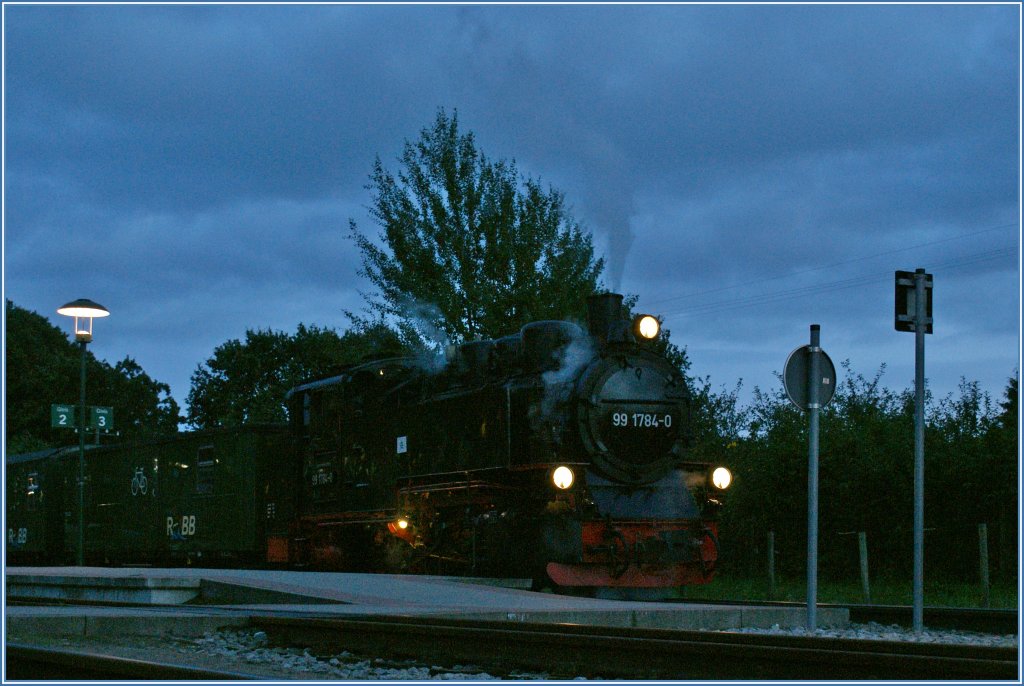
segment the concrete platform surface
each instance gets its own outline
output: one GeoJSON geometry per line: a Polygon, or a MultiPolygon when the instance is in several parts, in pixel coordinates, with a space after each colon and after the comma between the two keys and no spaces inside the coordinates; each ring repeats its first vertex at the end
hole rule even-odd
{"type": "MultiPolygon", "coordinates": [[[[285,611],[322,616],[380,614],[415,614],[526,622],[564,622],[599,625],[686,629],[725,629],[747,627],[803,627],[806,613],[802,608],[734,606],[670,602],[640,602],[573,597],[495,586],[490,582],[444,577],[264,570],[16,567],[5,570],[5,597],[9,599],[63,599],[74,602],[142,604],[153,608],[86,605],[70,607],[41,607],[20,605],[5,607],[6,631],[18,624],[20,633],[34,623],[38,630],[68,632],[80,635],[97,631],[203,634],[211,628],[241,622],[245,617],[285,611]],[[111,626],[122,621],[122,630],[111,626]]],[[[845,627],[850,620],[846,609],[818,608],[817,622],[820,627],[845,627]]]]}

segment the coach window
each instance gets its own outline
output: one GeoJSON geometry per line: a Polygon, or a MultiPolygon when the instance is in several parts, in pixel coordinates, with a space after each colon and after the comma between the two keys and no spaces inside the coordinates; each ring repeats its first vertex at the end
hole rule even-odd
{"type": "Polygon", "coordinates": [[[197,450],[195,492],[198,494],[212,494],[214,490],[214,480],[216,461],[214,454],[214,446],[213,445],[202,446],[197,450]]]}

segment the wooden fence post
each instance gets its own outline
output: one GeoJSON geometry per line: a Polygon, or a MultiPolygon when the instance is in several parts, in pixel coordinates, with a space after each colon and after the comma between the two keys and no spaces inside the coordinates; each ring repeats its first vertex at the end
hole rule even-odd
{"type": "Polygon", "coordinates": [[[865,603],[870,604],[871,600],[869,581],[869,571],[866,532],[860,531],[858,535],[861,587],[862,585],[862,595],[865,603]]]}
{"type": "Polygon", "coordinates": [[[987,523],[982,523],[978,525],[979,546],[979,566],[981,585],[982,583],[984,607],[989,609],[990,605],[990,584],[989,571],[988,544],[987,523]]]}

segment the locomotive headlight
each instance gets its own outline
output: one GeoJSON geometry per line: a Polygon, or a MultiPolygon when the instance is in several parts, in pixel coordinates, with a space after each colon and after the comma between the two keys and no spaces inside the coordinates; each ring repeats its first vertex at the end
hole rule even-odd
{"type": "Polygon", "coordinates": [[[635,335],[646,340],[652,340],[657,337],[660,331],[660,324],[654,316],[650,315],[640,315],[635,318],[633,327],[635,335]]]}
{"type": "Polygon", "coordinates": [[[408,542],[412,543],[414,539],[414,530],[410,519],[405,516],[398,516],[397,518],[387,523],[387,529],[391,534],[408,542]]]}
{"type": "Polygon", "coordinates": [[[410,531],[410,522],[407,517],[401,516],[387,524],[387,528],[393,535],[404,535],[405,533],[410,531]]]}
{"type": "Polygon", "coordinates": [[[732,477],[730,470],[724,467],[717,467],[712,474],[712,482],[716,488],[723,490],[727,489],[731,483],[732,477]]]}
{"type": "Polygon", "coordinates": [[[574,481],[574,475],[573,470],[566,466],[558,466],[552,474],[552,480],[555,486],[561,490],[565,490],[571,487],[574,481]]]}

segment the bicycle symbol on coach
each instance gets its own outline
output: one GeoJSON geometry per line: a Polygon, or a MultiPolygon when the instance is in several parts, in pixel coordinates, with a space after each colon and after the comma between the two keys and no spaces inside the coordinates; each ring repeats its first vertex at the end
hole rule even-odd
{"type": "Polygon", "coordinates": [[[134,497],[140,494],[145,495],[147,494],[148,484],[147,478],[144,473],[142,467],[136,467],[134,475],[131,481],[131,492],[134,497]]]}

